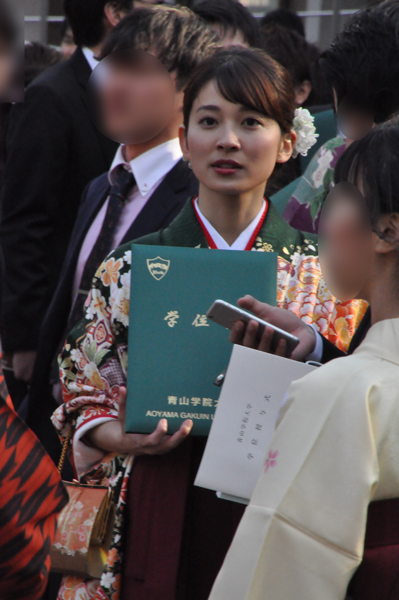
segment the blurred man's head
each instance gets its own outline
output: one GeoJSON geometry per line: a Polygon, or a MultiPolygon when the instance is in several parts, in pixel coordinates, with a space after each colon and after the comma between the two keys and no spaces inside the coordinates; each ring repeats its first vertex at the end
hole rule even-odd
{"type": "Polygon", "coordinates": [[[106,93],[100,93],[100,105],[102,109],[103,132],[109,137],[129,145],[146,142],[152,137],[158,143],[177,137],[178,129],[183,120],[182,112],[184,89],[194,69],[203,59],[216,51],[220,46],[219,38],[207,25],[187,8],[176,8],[164,6],[137,9],[120,22],[110,34],[105,42],[101,58],[103,59],[93,73],[94,79],[99,69],[99,89],[106,93]],[[142,122],[148,121],[151,127],[147,136],[137,129],[137,112],[142,111],[142,122]],[[170,116],[166,125],[158,136],[155,130],[164,121],[168,109],[170,116]],[[164,100],[159,106],[159,100],[163,94],[164,100]],[[104,79],[100,72],[105,66],[104,79]],[[130,135],[135,129],[139,134],[130,135]]]}
{"type": "Polygon", "coordinates": [[[260,34],[258,25],[256,20],[248,9],[237,0],[201,0],[194,5],[192,10],[207,23],[220,37],[224,46],[238,45],[252,47],[260,47],[260,34]]]}
{"type": "Polygon", "coordinates": [[[64,0],[64,11],[72,30],[75,42],[78,46],[83,47],[96,48],[102,43],[106,36],[117,24],[122,18],[132,11],[133,7],[133,0],[64,0]]]}

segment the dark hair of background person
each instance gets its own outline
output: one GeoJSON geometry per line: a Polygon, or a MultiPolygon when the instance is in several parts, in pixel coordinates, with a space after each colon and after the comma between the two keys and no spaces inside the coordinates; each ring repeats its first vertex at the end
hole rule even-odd
{"type": "MultiPolygon", "coordinates": [[[[311,58],[309,48],[310,44],[302,37],[294,31],[273,23],[263,27],[262,30],[263,37],[262,44],[263,49],[274,59],[287,69],[292,78],[294,88],[301,85],[306,80],[311,81],[311,58]]],[[[308,106],[312,103],[309,101],[311,93],[306,102],[302,104],[308,106]]]]}
{"type": "Polygon", "coordinates": [[[260,24],[261,28],[268,26],[272,24],[276,24],[284,27],[290,30],[294,31],[303,37],[305,37],[305,32],[303,22],[301,18],[294,12],[290,10],[282,8],[279,8],[266,13],[261,20],[260,24]]]}
{"type": "Polygon", "coordinates": [[[48,68],[58,63],[63,57],[61,53],[54,48],[43,44],[39,42],[29,42],[25,44],[24,79],[25,88],[41,73],[48,68]]]}
{"type": "Polygon", "coordinates": [[[153,52],[158,59],[164,64],[170,73],[176,72],[176,85],[179,90],[183,89],[198,63],[221,47],[219,37],[195,15],[187,8],[179,8],[163,6],[156,6],[151,8],[138,8],[124,18],[111,32],[105,42],[101,57],[103,58],[118,50],[136,49],[153,52]]]}
{"type": "MultiPolygon", "coordinates": [[[[232,47],[226,50],[220,51],[201,62],[193,74],[186,89],[183,108],[184,124],[188,132],[190,115],[194,103],[203,88],[211,81],[215,81],[222,96],[230,102],[240,104],[266,115],[278,123],[283,134],[288,132],[292,129],[295,107],[295,96],[291,78],[288,72],[278,63],[262,50],[232,47]]],[[[266,187],[266,195],[271,195],[300,175],[300,165],[298,159],[291,159],[286,163],[277,163],[266,187]]]]}
{"type": "Polygon", "coordinates": [[[324,79],[320,77],[318,69],[318,63],[321,53],[320,49],[314,44],[307,42],[305,38],[298,34],[295,30],[283,26],[275,22],[271,21],[261,26],[262,42],[262,48],[289,71],[293,79],[294,88],[306,80],[311,81],[312,89],[306,101],[301,104],[305,107],[325,106],[327,109],[333,102],[333,97],[331,87],[326,85],[324,79]]]}
{"type": "Polygon", "coordinates": [[[330,86],[335,89],[338,105],[347,94],[356,94],[368,100],[373,106],[375,123],[380,123],[385,121],[399,109],[399,2],[395,0],[390,0],[358,12],[347,22],[342,32],[337,35],[332,45],[322,53],[319,63],[321,72],[330,86]]]}
{"type": "Polygon", "coordinates": [[[392,119],[373,128],[365,137],[360,140],[352,142],[338,160],[334,173],[335,184],[348,181],[358,187],[361,191],[369,208],[373,230],[378,232],[378,220],[381,215],[391,213],[399,213],[399,171],[398,167],[399,147],[399,116],[395,115],[392,119]]]}
{"type": "Polygon", "coordinates": [[[235,34],[239,30],[248,45],[252,47],[260,47],[261,41],[259,26],[257,21],[250,11],[237,0],[201,0],[192,7],[193,12],[210,25],[218,25],[225,34],[230,30],[235,34]]]}
{"type": "MultiPolygon", "coordinates": [[[[104,8],[111,0],[64,0],[64,11],[73,32],[75,43],[79,46],[93,47],[100,43],[104,36],[104,8]]],[[[113,0],[112,4],[121,9],[130,10],[132,6],[132,0],[113,0]]]]}

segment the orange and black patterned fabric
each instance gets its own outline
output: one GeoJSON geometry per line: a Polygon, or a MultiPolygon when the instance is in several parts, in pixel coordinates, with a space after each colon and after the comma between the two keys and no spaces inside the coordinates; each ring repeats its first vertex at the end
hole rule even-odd
{"type": "MultiPolygon", "coordinates": [[[[55,466],[34,434],[20,419],[4,398],[0,396],[0,600],[39,600],[45,589],[50,568],[50,550],[55,536],[57,515],[68,501],[67,493],[55,466]]],[[[0,395],[2,384],[0,380],[0,395]]]]}

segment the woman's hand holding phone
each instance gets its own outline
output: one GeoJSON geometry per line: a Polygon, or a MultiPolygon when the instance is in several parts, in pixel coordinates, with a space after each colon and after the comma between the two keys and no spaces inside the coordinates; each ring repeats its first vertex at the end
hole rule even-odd
{"type": "MultiPolygon", "coordinates": [[[[240,308],[250,311],[257,317],[268,322],[274,326],[278,327],[295,336],[300,340],[299,343],[292,353],[290,358],[295,360],[302,361],[313,352],[316,342],[316,336],[315,331],[293,313],[285,309],[275,307],[261,302],[248,295],[238,301],[240,308]]],[[[230,341],[234,344],[238,344],[265,352],[271,353],[271,342],[273,335],[273,329],[266,327],[260,340],[257,339],[258,323],[253,320],[247,326],[241,321],[236,322],[230,334],[230,341]]],[[[286,357],[287,351],[287,343],[282,337],[279,341],[274,354],[279,356],[286,357]]]]}

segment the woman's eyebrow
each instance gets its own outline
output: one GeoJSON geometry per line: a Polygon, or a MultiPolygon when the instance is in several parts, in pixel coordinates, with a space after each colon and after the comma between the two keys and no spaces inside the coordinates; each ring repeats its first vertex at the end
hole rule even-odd
{"type": "Polygon", "coordinates": [[[215,105],[203,105],[198,108],[196,112],[198,112],[202,110],[208,110],[219,111],[221,110],[219,106],[215,105]]]}

